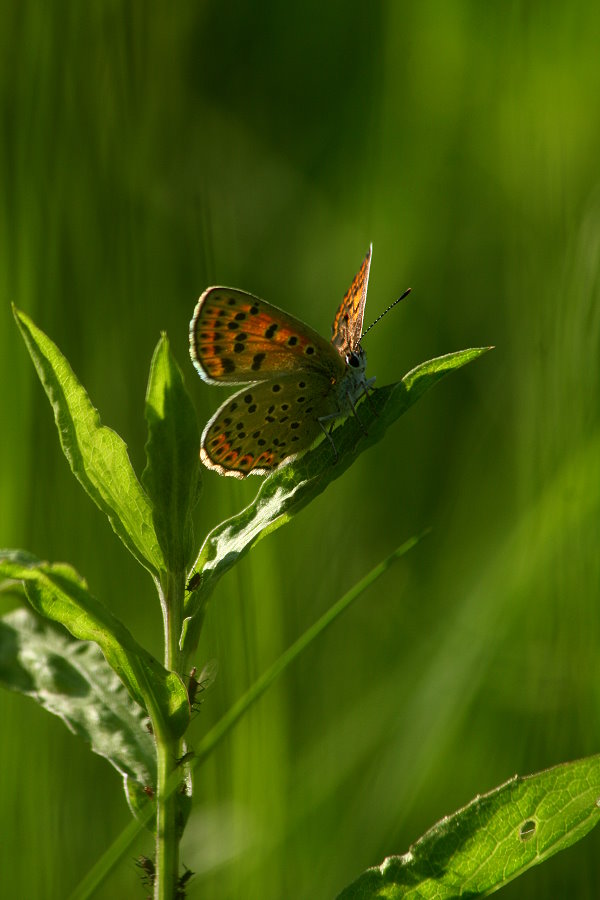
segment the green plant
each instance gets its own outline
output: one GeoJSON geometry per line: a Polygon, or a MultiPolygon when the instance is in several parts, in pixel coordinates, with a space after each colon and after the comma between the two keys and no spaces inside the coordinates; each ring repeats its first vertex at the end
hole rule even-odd
{"type": "MultiPolygon", "coordinates": [[[[196,551],[191,517],[200,491],[199,436],[194,410],[165,336],[160,339],[152,361],[146,398],[147,462],[140,481],[136,478],[122,438],[105,426],[59,349],[23,312],[15,311],[17,322],[53,408],[61,443],[74,475],[109,520],[116,534],[153,579],[163,614],[164,662],[148,653],[105,605],[93,596],[83,578],[68,564],[43,562],[21,549],[0,552],[0,573],[8,580],[22,583],[30,606],[15,610],[0,621],[3,685],[32,697],[63,720],[121,773],[134,820],[73,893],[74,897],[89,896],[144,826],[155,832],[155,856],[137,860],[145,882],[153,885],[155,898],[183,897],[191,872],[180,873],[178,846],[193,800],[193,773],[290,662],[419,539],[411,538],[329,609],[250,689],[193,749],[186,742],[186,732],[205,675],[197,677],[193,662],[210,594],[221,577],[264,536],[288,521],[346,470],[361,452],[382,438],[388,427],[445,374],[481,356],[487,348],[467,350],[434,359],[413,369],[398,383],[373,391],[371,402],[360,408],[367,434],[351,416],[335,430],[336,460],[329,441],[322,439],[303,456],[264,479],[252,504],[211,531],[196,551]]],[[[595,799],[600,795],[599,759],[594,757],[504,785],[435,826],[403,857],[390,858],[381,868],[370,870],[343,892],[342,897],[476,895],[490,892],[523,870],[578,839],[594,825],[600,813],[595,799]]]]}

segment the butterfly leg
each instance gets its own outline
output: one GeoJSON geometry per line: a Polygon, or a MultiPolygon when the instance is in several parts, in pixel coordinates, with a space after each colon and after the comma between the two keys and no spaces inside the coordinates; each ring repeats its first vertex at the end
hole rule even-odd
{"type": "Polygon", "coordinates": [[[379,414],[376,409],[371,398],[371,396],[368,389],[365,386],[364,394],[366,398],[371,411],[375,417],[379,418],[379,414]]]}
{"type": "MultiPolygon", "coordinates": [[[[368,432],[363,423],[357,412],[355,404],[351,394],[348,394],[347,399],[350,405],[352,412],[360,427],[364,435],[368,435],[368,432]]],[[[366,387],[365,392],[366,394],[366,387]]]]}
{"type": "Polygon", "coordinates": [[[333,430],[333,422],[328,430],[324,424],[324,420],[325,421],[337,418],[337,414],[333,414],[323,417],[319,417],[317,420],[323,432],[329,441],[333,449],[335,455],[334,464],[337,463],[339,456],[338,452],[330,432],[333,430]]]}
{"type": "Polygon", "coordinates": [[[375,380],[375,376],[365,381],[363,387],[363,392],[366,397],[369,404],[371,410],[376,417],[379,417],[379,414],[375,408],[371,398],[370,392],[373,388],[373,384],[375,380]]]}

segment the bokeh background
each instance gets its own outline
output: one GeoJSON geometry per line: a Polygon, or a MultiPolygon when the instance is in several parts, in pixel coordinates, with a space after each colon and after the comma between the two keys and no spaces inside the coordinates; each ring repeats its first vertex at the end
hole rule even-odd
{"type": "MultiPolygon", "coordinates": [[[[153,588],[72,477],[60,449],[52,415],[11,316],[10,301],[27,311],[65,352],[106,422],[125,437],[138,474],[144,465],[143,401],[149,362],[161,329],[166,329],[203,423],[227,393],[199,382],[187,355],[187,327],[197,296],[212,282],[239,286],[282,306],[327,335],[336,308],[372,240],[374,248],[366,321],[370,321],[409,285],[414,293],[368,337],[369,372],[387,384],[427,358],[466,347],[495,344],[494,352],[443,381],[296,520],[265,540],[220,584],[210,608],[197,660],[219,659],[220,675],[192,728],[197,739],[290,643],[362,575],[408,537],[430,525],[433,532],[312,647],[252,711],[198,775],[196,809],[184,840],[182,861],[198,873],[188,890],[191,898],[330,898],[369,865],[408,848],[433,822],[507,779],[599,750],[600,424],[598,349],[600,326],[600,7],[585,0],[490,3],[462,0],[302,3],[36,3],[2,3],[0,180],[0,545],[26,548],[45,559],[71,561],[146,646],[160,655],[160,615],[153,588]]],[[[0,694],[0,876],[5,897],[64,898],[130,819],[118,777],[108,764],[29,700],[0,694]]],[[[593,832],[584,841],[506,888],[505,897],[598,897],[599,834],[593,832]]],[[[197,516],[197,538],[251,500],[260,482],[240,483],[208,472],[197,516]]],[[[143,837],[97,895],[104,898],[145,896],[132,857],[152,847],[143,837]]],[[[22,601],[5,593],[1,611],[22,601]]]]}

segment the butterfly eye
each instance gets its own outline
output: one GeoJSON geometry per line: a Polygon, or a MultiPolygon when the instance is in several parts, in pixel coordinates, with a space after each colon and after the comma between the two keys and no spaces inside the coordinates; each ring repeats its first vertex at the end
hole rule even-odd
{"type": "Polygon", "coordinates": [[[352,351],[346,355],[346,361],[347,365],[357,368],[360,366],[360,361],[359,356],[356,352],[352,351]]]}

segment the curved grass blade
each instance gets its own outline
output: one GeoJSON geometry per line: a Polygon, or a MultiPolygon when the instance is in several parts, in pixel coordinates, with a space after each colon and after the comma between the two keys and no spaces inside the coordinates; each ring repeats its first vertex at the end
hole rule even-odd
{"type": "Polygon", "coordinates": [[[254,683],[238,700],[195,748],[194,768],[209,756],[218,744],[250,708],[281,675],[302,652],[332,624],[353,603],[396,562],[420,542],[429,530],[410,538],[374,568],[335,603],[286,650],[254,683]]]}
{"type": "Polygon", "coordinates": [[[287,522],[331,483],[343,474],[361,453],[382,439],[387,429],[417,401],[423,394],[448,373],[461,367],[481,356],[491,348],[474,348],[439,357],[415,367],[399,382],[373,391],[368,401],[363,401],[360,406],[360,417],[365,426],[366,434],[354,417],[349,417],[332,433],[338,455],[337,462],[330,442],[324,439],[296,461],[276,471],[264,480],[253,502],[239,514],[220,524],[207,536],[191,573],[193,587],[186,600],[182,647],[191,653],[197,642],[204,606],[218,580],[260,539],[287,522]]]}
{"type": "Polygon", "coordinates": [[[92,499],[107,516],[114,530],[136,559],[158,579],[165,567],[154,529],[151,505],[136,476],[128,456],[126,445],[118,434],[102,424],[98,413],[85,390],[74,374],[68,362],[58,348],[33,322],[27,315],[13,307],[15,317],[44,388],[52,405],[61,445],[75,476],[92,499]]]}
{"type": "Polygon", "coordinates": [[[125,626],[99,601],[89,592],[85,580],[69,565],[42,562],[30,554],[14,550],[0,551],[0,575],[23,582],[28,599],[35,610],[48,618],[65,626],[73,636],[85,641],[94,641],[101,649],[108,664],[117,675],[133,698],[152,718],[155,730],[164,729],[165,734],[175,737],[183,735],[189,721],[189,707],[187,693],[182,681],[175,673],[167,671],[151,654],[138,644],[125,626]]]}
{"type": "Polygon", "coordinates": [[[338,896],[338,900],[374,900],[378,898],[412,900],[442,900],[446,898],[487,896],[527,870],[580,840],[597,824],[600,817],[600,754],[580,761],[563,764],[527,777],[517,776],[436,824],[403,855],[389,857],[378,867],[368,870],[338,896]]]}

